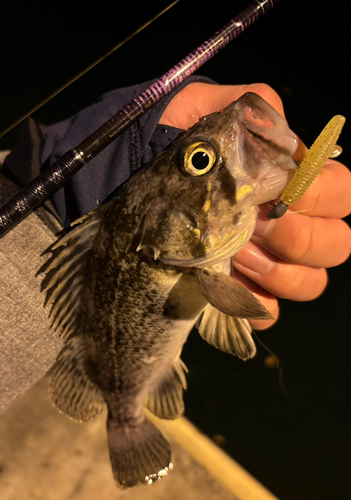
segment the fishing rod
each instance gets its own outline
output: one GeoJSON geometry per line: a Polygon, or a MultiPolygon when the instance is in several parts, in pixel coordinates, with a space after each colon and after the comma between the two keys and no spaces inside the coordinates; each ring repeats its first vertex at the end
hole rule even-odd
{"type": "Polygon", "coordinates": [[[202,44],[124,107],[113,116],[81,143],[63,155],[0,208],[0,237],[1,237],[57,191],[87,163],[124,132],[134,122],[199,68],[261,17],[275,6],[278,0],[254,0],[248,7],[202,44]]]}
{"type": "Polygon", "coordinates": [[[122,46],[128,42],[135,36],[154,22],[179,2],[179,0],[175,0],[153,17],[147,21],[133,32],[119,42],[106,53],[104,54],[65,83],[58,88],[52,93],[37,104],[23,115],[18,118],[5,129],[0,131],[0,138],[22,122],[26,118],[27,118],[52,99],[57,95],[83,76],[122,46]]]}

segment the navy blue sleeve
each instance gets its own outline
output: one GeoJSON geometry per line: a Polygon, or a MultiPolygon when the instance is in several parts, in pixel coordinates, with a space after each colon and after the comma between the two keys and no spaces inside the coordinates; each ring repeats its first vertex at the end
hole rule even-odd
{"type": "MultiPolygon", "coordinates": [[[[95,209],[120,185],[124,182],[136,171],[167,146],[178,136],[181,131],[172,127],[158,126],[158,122],[163,112],[174,95],[191,82],[215,83],[204,77],[194,76],[189,78],[146,113],[125,132],[86,165],[51,198],[65,228],[79,217],[95,209]]],[[[80,143],[120,109],[153,83],[153,81],[134,86],[115,90],[105,94],[99,102],[80,112],[75,116],[64,121],[48,127],[46,131],[46,137],[41,160],[51,164],[67,151],[80,143]]]]}
{"type": "MultiPolygon", "coordinates": [[[[216,83],[206,77],[191,76],[153,107],[120,136],[88,163],[51,198],[62,225],[66,228],[76,219],[97,208],[110,194],[136,171],[167,146],[181,133],[180,129],[158,125],[159,119],[172,98],[187,85],[194,82],[216,83]]],[[[139,85],[114,90],[104,95],[99,102],[81,111],[76,115],[58,123],[45,127],[31,119],[26,120],[22,128],[19,140],[11,153],[7,156],[3,170],[22,188],[39,174],[41,169],[50,165],[66,152],[79,144],[119,110],[152,84],[154,80],[139,85]]],[[[50,202],[45,205],[51,210],[50,202]]]]}

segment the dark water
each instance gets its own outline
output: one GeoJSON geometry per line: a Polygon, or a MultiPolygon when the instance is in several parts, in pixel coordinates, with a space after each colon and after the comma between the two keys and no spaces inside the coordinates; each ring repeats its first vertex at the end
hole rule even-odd
{"type": "MultiPolygon", "coordinates": [[[[284,500],[336,499],[345,500],[351,498],[350,453],[350,388],[351,320],[350,307],[351,265],[349,261],[343,266],[330,270],[328,290],[317,300],[306,304],[281,301],[281,318],[275,327],[259,334],[260,340],[279,357],[281,369],[267,367],[269,352],[260,345],[256,359],[244,363],[209,346],[194,331],[186,345],[183,357],[190,371],[188,378],[189,388],[186,394],[186,415],[280,498],[284,500]]],[[[347,1],[336,1],[328,8],[317,10],[316,3],[283,0],[274,10],[204,66],[200,72],[224,84],[265,82],[271,85],[282,97],[291,128],[309,145],[332,116],[339,113],[351,119],[348,70],[350,39],[345,10],[347,1]]],[[[37,7],[28,7],[28,11],[10,10],[2,37],[2,79],[0,85],[0,131],[4,129],[61,85],[102,55],[129,33],[152,16],[164,2],[152,2],[153,13],[146,4],[136,10],[135,5],[125,6],[128,14],[99,10],[99,4],[93,11],[81,10],[77,3],[61,2],[46,12],[39,12],[37,7]]],[[[32,116],[48,124],[63,119],[95,101],[106,91],[158,77],[210,36],[245,6],[246,2],[218,2],[209,8],[203,2],[182,0],[169,12],[32,116]]],[[[350,127],[347,122],[339,142],[344,149],[341,160],[350,166],[350,127]]],[[[0,149],[11,147],[18,133],[14,130],[0,140],[0,149]]]]}

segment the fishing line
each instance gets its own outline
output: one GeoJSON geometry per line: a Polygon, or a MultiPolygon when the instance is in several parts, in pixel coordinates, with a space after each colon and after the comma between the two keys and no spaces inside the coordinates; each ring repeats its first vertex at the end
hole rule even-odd
{"type": "Polygon", "coordinates": [[[277,363],[277,367],[273,367],[278,371],[278,386],[280,390],[285,397],[291,401],[296,405],[302,407],[307,406],[303,401],[292,394],[286,384],[284,378],[284,369],[282,364],[281,359],[274,351],[265,344],[263,342],[260,338],[255,330],[252,330],[252,335],[256,340],[270,355],[274,357],[277,363]]]}
{"type": "Polygon", "coordinates": [[[272,9],[279,0],[255,0],[242,12],[170,70],[137,97],[118,112],[85,140],[74,148],[68,151],[0,208],[0,237],[56,192],[88,162],[120,135],[133,123],[148,110],[216,54],[230,42],[238,36],[267,12],[272,9]]]}
{"type": "Polygon", "coordinates": [[[20,123],[27,118],[57,95],[62,91],[68,87],[89,71],[130,40],[166,12],[177,3],[180,1],[176,0],[169,5],[164,9],[120,42],[105,54],[87,67],[63,85],[56,90],[46,98],[24,115],[21,116],[18,120],[13,123],[6,129],[0,133],[0,138],[20,123]]]}

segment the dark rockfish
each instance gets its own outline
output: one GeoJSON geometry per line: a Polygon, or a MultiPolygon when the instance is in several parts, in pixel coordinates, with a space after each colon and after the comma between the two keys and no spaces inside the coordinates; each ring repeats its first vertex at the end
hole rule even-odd
{"type": "Polygon", "coordinates": [[[52,304],[53,325],[67,342],[52,371],[50,390],[54,405],[73,419],[83,421],[93,418],[108,404],[107,430],[113,473],[118,486],[124,488],[164,477],[172,467],[170,446],[159,430],[145,416],[143,405],[159,418],[174,419],[183,413],[183,390],[186,386],[185,367],[180,358],[182,347],[193,325],[197,322],[201,337],[216,347],[246,360],[256,353],[247,318],[268,319],[270,314],[251,293],[231,277],[231,256],[240,250],[251,237],[256,221],[257,205],[276,198],[283,190],[295,165],[291,157],[297,145],[282,117],[260,97],[250,92],[223,110],[203,118],[115,192],[112,200],[79,220],[77,226],[54,246],[62,250],[49,266],[45,284],[48,303],[52,304]]]}

